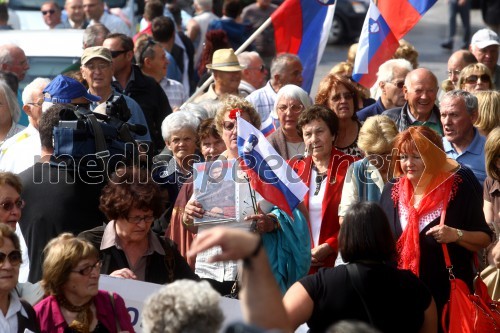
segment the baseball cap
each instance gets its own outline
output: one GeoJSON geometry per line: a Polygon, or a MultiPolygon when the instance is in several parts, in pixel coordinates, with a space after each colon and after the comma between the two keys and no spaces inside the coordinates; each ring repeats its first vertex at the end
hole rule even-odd
{"type": "Polygon", "coordinates": [[[102,99],[98,96],[93,95],[87,92],[85,86],[78,81],[74,79],[60,74],[53,79],[46,87],[43,91],[44,97],[44,101],[48,102],[57,103],[71,103],[71,100],[82,97],[92,102],[97,102],[102,99]]]}
{"type": "Polygon", "coordinates": [[[100,46],[95,46],[93,47],[89,47],[85,49],[84,50],[82,55],[81,60],[82,65],[84,65],[91,60],[95,58],[100,58],[108,62],[112,62],[112,58],[111,51],[107,48],[100,46]]]}
{"type": "Polygon", "coordinates": [[[476,46],[480,49],[493,45],[500,45],[498,34],[493,31],[489,29],[485,28],[477,31],[473,36],[471,41],[471,45],[475,45],[476,46]]]}

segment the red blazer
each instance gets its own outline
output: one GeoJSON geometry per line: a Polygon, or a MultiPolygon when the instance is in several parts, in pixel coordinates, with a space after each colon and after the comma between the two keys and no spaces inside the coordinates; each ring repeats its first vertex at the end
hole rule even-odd
{"type": "MultiPolygon", "coordinates": [[[[322,206],[322,219],[318,244],[327,243],[335,252],[328,256],[325,262],[325,267],[333,267],[337,256],[338,248],[338,241],[339,223],[338,210],[341,199],[342,190],[347,170],[350,164],[354,163],[358,158],[354,156],[346,155],[333,147],[331,154],[329,165],[327,172],[327,186],[322,206]]],[[[307,186],[310,187],[311,177],[312,157],[310,156],[304,159],[293,161],[292,166],[307,186]]],[[[304,198],[305,205],[309,210],[309,191],[304,198]]],[[[320,267],[311,267],[309,274],[317,271],[320,267]]],[[[311,247],[315,246],[311,237],[311,247]]],[[[308,229],[311,231],[310,224],[308,229]]]]}

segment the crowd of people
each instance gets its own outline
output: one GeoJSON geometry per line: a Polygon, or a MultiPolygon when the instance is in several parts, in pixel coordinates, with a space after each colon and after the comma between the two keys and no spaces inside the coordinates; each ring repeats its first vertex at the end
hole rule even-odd
{"type": "MultiPolygon", "coordinates": [[[[269,0],[258,0],[244,8],[239,0],[226,0],[220,8],[211,0],[194,0],[194,16],[187,21],[182,1],[147,0],[138,34],[101,0],[66,0],[64,13],[57,2],[47,1],[39,8],[49,29],[85,29],[81,60],[52,79],[39,77],[19,88],[30,66],[22,48],[9,44],[0,46],[0,332],[134,332],[124,297],[99,289],[100,274],[164,285],[144,303],[143,332],[219,332],[224,316],[219,306],[220,296],[240,297],[247,324],[237,323],[227,332],[293,331],[306,322],[311,332],[345,332],[347,326],[354,332],[441,332],[441,313],[450,296],[449,276],[441,245],[447,243],[455,275],[473,289],[473,279],[482,268],[500,265],[500,161],[500,93],[499,36],[490,28],[464,32],[466,47],[451,54],[447,66],[448,78],[440,85],[434,72],[418,66],[418,51],[403,39],[395,56],[379,67],[374,87],[363,87],[352,79],[354,45],[347,60],[338,64],[322,78],[317,91],[307,92],[302,87],[304,68],[295,54],[276,54],[271,26],[251,46],[251,50],[236,54],[234,50],[277,9],[269,0]],[[278,156],[265,156],[289,166],[308,190],[290,215],[252,190],[254,180],[240,163],[239,118],[263,132],[278,156]],[[232,218],[212,224],[220,216],[232,218]]],[[[443,48],[452,48],[455,30],[453,26],[443,48]]]]}

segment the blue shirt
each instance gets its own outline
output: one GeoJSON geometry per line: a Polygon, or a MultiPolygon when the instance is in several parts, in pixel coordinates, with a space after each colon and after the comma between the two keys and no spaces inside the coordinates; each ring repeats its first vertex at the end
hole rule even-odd
{"type": "Polygon", "coordinates": [[[356,115],[359,121],[364,122],[368,117],[382,114],[386,109],[382,103],[381,98],[379,98],[376,102],[376,103],[370,105],[358,111],[356,115]]]}
{"type": "Polygon", "coordinates": [[[485,164],[485,159],[484,148],[486,140],[484,136],[480,135],[478,131],[474,127],[474,137],[472,141],[466,149],[460,154],[456,151],[450,142],[443,136],[443,143],[444,149],[448,157],[455,159],[458,162],[470,168],[482,186],[486,177],[485,164]]]}

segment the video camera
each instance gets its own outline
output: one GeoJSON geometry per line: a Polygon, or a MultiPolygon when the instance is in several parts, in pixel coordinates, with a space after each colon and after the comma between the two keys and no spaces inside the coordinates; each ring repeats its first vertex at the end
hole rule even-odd
{"type": "Polygon", "coordinates": [[[144,136],[147,132],[147,127],[127,123],[131,114],[124,97],[120,95],[114,97],[112,101],[106,102],[106,114],[100,114],[78,106],[65,108],[59,112],[59,125],[53,129],[54,145],[54,152],[51,160],[53,164],[62,165],[79,171],[111,173],[119,166],[139,165],[139,155],[138,144],[131,133],[144,136]]]}

